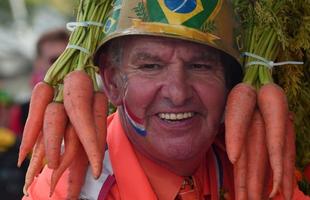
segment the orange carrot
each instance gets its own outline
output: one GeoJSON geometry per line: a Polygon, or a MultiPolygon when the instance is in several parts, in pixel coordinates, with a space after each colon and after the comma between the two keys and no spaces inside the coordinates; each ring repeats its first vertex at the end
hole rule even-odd
{"type": "Polygon", "coordinates": [[[74,158],[77,154],[79,148],[83,148],[80,143],[77,136],[75,131],[72,125],[69,123],[67,126],[64,138],[65,146],[64,154],[62,155],[60,163],[57,169],[53,170],[51,178],[50,197],[53,193],[58,181],[63,173],[70,165],[73,161],[74,158]]]}
{"type": "Polygon", "coordinates": [[[42,133],[40,133],[38,137],[38,139],[35,145],[33,153],[26,173],[25,182],[23,189],[23,191],[24,195],[28,196],[28,192],[27,191],[29,186],[30,186],[34,179],[34,177],[38,175],[42,169],[43,165],[44,156],[45,154],[44,147],[44,143],[42,135],[42,133]]]}
{"type": "Polygon", "coordinates": [[[266,139],[269,156],[271,167],[273,171],[273,188],[270,195],[270,198],[274,197],[278,191],[282,181],[283,173],[283,150],[285,138],[287,117],[288,113],[288,107],[286,97],[284,92],[282,88],[277,85],[273,83],[269,83],[262,86],[259,91],[257,100],[259,108],[261,112],[265,123],[266,131],[266,139]]]}
{"type": "Polygon", "coordinates": [[[47,106],[44,117],[43,132],[45,145],[45,149],[48,167],[52,169],[56,169],[58,167],[60,158],[61,150],[61,145],[66,128],[68,118],[65,111],[64,106],[62,103],[54,102],[52,102],[47,106]]]}
{"type": "Polygon", "coordinates": [[[272,171],[269,160],[267,158],[267,167],[266,167],[267,169],[264,175],[263,174],[264,178],[264,181],[265,179],[264,183],[263,198],[261,199],[269,199],[269,195],[272,189],[273,180],[272,179],[272,171]]]}
{"type": "Polygon", "coordinates": [[[285,139],[284,160],[284,172],[282,186],[282,193],[284,197],[285,200],[289,200],[292,199],[293,191],[294,191],[295,177],[295,158],[296,154],[295,143],[295,134],[292,114],[290,114],[287,121],[287,133],[285,139]]]}
{"type": "Polygon", "coordinates": [[[44,115],[45,110],[47,106],[52,100],[54,96],[54,90],[51,86],[44,82],[39,82],[33,89],[29,107],[29,111],[26,123],[24,128],[22,141],[20,147],[19,151],[18,164],[19,168],[27,155],[32,149],[35,143],[42,128],[44,115]]]}
{"type": "Polygon", "coordinates": [[[246,136],[256,104],[256,90],[250,85],[246,83],[240,83],[234,87],[229,94],[227,100],[225,114],[225,139],[228,157],[231,162],[234,163],[237,161],[240,156],[242,147],[243,147],[246,139],[246,136]]]}
{"type": "MultiPolygon", "coordinates": [[[[69,170],[69,182],[68,187],[67,200],[74,200],[79,199],[80,192],[85,180],[85,178],[88,166],[88,159],[84,149],[83,148],[79,148],[77,154],[74,159],[73,163],[70,165],[69,170]]],[[[82,147],[81,143],[80,146],[82,147]]]]}
{"type": "Polygon", "coordinates": [[[238,160],[235,162],[234,167],[234,178],[235,190],[235,194],[236,200],[247,200],[247,159],[247,149],[244,147],[241,152],[241,154],[238,160]]]}
{"type": "Polygon", "coordinates": [[[106,96],[103,92],[96,92],[94,96],[93,112],[94,114],[95,123],[98,136],[98,142],[100,151],[102,154],[102,158],[103,160],[105,150],[106,142],[107,128],[107,124],[108,104],[108,100],[106,96]]]}
{"type": "Polygon", "coordinates": [[[98,144],[97,137],[96,129],[93,112],[92,106],[93,102],[93,82],[86,72],[82,71],[73,71],[65,77],[64,82],[64,105],[71,122],[74,127],[81,142],[86,152],[90,162],[92,169],[93,176],[97,179],[100,176],[102,168],[101,155],[98,144]]]}
{"type": "Polygon", "coordinates": [[[265,128],[263,119],[259,110],[255,110],[249,130],[247,141],[248,165],[247,181],[248,191],[248,200],[260,200],[264,199],[263,196],[265,178],[264,174],[266,173],[268,162],[268,155],[267,148],[265,142],[265,128]]]}

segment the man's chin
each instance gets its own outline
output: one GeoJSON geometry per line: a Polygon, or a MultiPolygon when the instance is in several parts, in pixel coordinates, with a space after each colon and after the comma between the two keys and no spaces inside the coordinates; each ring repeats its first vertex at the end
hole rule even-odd
{"type": "Polygon", "coordinates": [[[200,150],[193,151],[193,149],[186,146],[171,146],[165,150],[163,149],[160,150],[161,152],[154,162],[155,162],[171,171],[176,174],[182,176],[188,176],[194,173],[194,172],[201,163],[205,154],[205,152],[200,150]]]}
{"type": "Polygon", "coordinates": [[[192,145],[186,144],[182,145],[170,145],[161,153],[166,160],[170,160],[179,161],[179,162],[191,160],[193,159],[200,154],[201,154],[201,150],[198,150],[198,149],[195,151],[192,145]]]}

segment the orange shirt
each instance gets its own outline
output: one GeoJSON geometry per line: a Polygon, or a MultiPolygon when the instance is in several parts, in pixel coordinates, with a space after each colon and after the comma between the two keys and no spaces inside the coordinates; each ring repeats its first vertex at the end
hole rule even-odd
{"type": "MultiPolygon", "coordinates": [[[[183,182],[184,178],[173,173],[165,168],[158,165],[153,162],[144,156],[140,153],[136,151],[136,154],[141,165],[157,197],[161,200],[170,200],[175,199],[178,193],[183,182]]],[[[202,197],[210,195],[209,181],[209,177],[206,168],[207,164],[205,158],[199,167],[193,177],[197,186],[199,193],[202,197]]]]}

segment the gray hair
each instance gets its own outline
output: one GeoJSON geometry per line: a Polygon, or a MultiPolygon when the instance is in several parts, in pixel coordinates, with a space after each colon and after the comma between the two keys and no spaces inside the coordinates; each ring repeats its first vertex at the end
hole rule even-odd
{"type": "MultiPolygon", "coordinates": [[[[122,60],[124,49],[123,50],[124,44],[124,39],[122,36],[121,38],[113,39],[108,42],[107,43],[103,49],[103,52],[100,54],[105,54],[107,57],[107,61],[109,66],[114,67],[120,68],[122,64],[122,60]]],[[[100,67],[102,67],[101,65],[100,67]]]]}

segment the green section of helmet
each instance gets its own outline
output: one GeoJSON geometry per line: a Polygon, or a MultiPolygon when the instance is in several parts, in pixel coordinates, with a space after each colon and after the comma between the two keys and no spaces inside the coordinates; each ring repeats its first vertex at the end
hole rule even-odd
{"type": "MultiPolygon", "coordinates": [[[[160,6],[156,0],[150,0],[149,2],[148,0],[147,7],[147,20],[143,20],[146,21],[155,22],[168,23],[168,22],[164,14],[164,13],[160,7],[160,6]]],[[[142,3],[141,3],[140,2],[139,7],[141,7],[141,4],[144,8],[146,6],[142,3]]],[[[145,8],[144,9],[146,10],[145,8]]]]}
{"type": "Polygon", "coordinates": [[[116,30],[118,23],[121,9],[120,9],[122,5],[122,0],[117,0],[113,5],[113,9],[111,13],[111,14],[106,20],[104,28],[104,34],[107,35],[116,31],[116,30]]]}
{"type": "Polygon", "coordinates": [[[107,15],[105,22],[103,36],[99,48],[108,41],[114,38],[129,35],[151,35],[177,38],[205,44],[216,48],[230,55],[239,61],[239,52],[236,44],[236,39],[239,38],[238,27],[229,0],[117,0],[113,3],[113,7],[107,15]]]}

